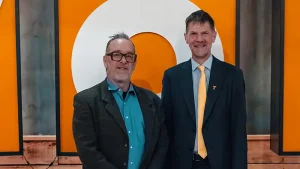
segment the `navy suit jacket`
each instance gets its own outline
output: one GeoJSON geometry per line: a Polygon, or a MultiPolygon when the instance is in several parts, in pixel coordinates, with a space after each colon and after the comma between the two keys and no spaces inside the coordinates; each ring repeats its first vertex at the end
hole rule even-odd
{"type": "MultiPolygon", "coordinates": [[[[212,169],[247,169],[247,145],[246,122],[245,89],[243,74],[239,68],[219,60],[213,57],[210,79],[207,92],[207,96],[203,126],[203,136],[207,149],[209,162],[212,169]]],[[[165,123],[167,128],[170,142],[168,154],[168,168],[173,169],[192,169],[192,158],[195,141],[196,131],[196,123],[193,90],[193,85],[191,59],[165,71],[163,79],[162,100],[162,107],[165,113],[165,123]]]]}

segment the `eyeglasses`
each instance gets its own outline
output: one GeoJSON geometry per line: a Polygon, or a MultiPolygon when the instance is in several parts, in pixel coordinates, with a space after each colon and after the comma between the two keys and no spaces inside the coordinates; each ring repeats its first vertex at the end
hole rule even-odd
{"type": "Polygon", "coordinates": [[[136,61],[136,59],[137,55],[135,54],[127,53],[129,54],[124,54],[117,52],[110,52],[112,53],[107,53],[106,55],[111,57],[112,60],[117,61],[121,61],[124,56],[126,58],[124,59],[128,62],[132,63],[136,61]]]}

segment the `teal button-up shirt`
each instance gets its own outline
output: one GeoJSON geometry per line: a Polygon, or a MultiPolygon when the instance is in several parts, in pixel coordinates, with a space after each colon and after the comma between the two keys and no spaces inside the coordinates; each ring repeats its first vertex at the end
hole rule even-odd
{"type": "Polygon", "coordinates": [[[126,126],[127,132],[129,139],[129,150],[128,169],[138,169],[140,166],[141,162],[144,152],[145,137],[144,134],[144,121],[143,116],[138,100],[137,96],[132,85],[130,85],[130,87],[126,95],[123,94],[124,92],[111,82],[107,79],[108,83],[108,88],[112,93],[117,103],[126,126]]]}

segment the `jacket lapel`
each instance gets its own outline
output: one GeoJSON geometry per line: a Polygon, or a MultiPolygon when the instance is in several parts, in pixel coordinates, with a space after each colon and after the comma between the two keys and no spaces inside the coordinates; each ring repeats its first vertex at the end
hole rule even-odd
{"type": "MultiPolygon", "coordinates": [[[[211,112],[216,100],[219,93],[222,87],[223,82],[225,75],[224,76],[225,71],[223,65],[223,63],[217,59],[218,58],[213,57],[213,61],[211,69],[210,79],[207,93],[207,97],[204,115],[204,120],[203,124],[206,122],[211,112]]],[[[180,77],[180,85],[183,95],[185,101],[192,119],[196,122],[195,113],[195,107],[193,91],[193,81],[192,72],[191,59],[181,65],[183,72],[180,77]]]]}
{"type": "Polygon", "coordinates": [[[204,120],[203,124],[206,122],[210,115],[213,107],[218,96],[222,87],[223,81],[226,73],[223,66],[223,63],[214,57],[213,56],[213,61],[211,69],[210,79],[207,93],[207,97],[206,102],[204,116],[204,120]]]}
{"type": "Polygon", "coordinates": [[[193,82],[192,71],[191,60],[189,60],[182,64],[182,68],[183,72],[184,73],[180,74],[182,76],[178,79],[180,79],[180,87],[182,91],[182,96],[183,94],[184,99],[189,111],[190,115],[194,122],[196,122],[195,117],[195,107],[193,89],[193,82]]]}
{"type": "MultiPolygon", "coordinates": [[[[140,89],[140,88],[134,85],[134,89],[136,92],[141,109],[141,110],[143,114],[145,127],[144,131],[145,137],[145,148],[142,162],[148,154],[150,149],[151,149],[149,141],[153,140],[154,124],[154,117],[155,109],[152,102],[146,93],[141,90],[140,89]]],[[[105,109],[111,114],[114,119],[118,124],[123,131],[126,136],[128,137],[126,129],[125,123],[118,108],[118,106],[111,92],[109,92],[108,87],[106,80],[100,84],[102,99],[103,101],[107,102],[105,109]]]]}
{"type": "Polygon", "coordinates": [[[128,136],[127,133],[125,124],[120,112],[120,111],[116,102],[111,92],[110,93],[108,89],[108,85],[105,79],[100,85],[101,89],[102,100],[106,102],[107,102],[105,108],[111,115],[123,131],[126,136],[128,136]]]}
{"type": "Polygon", "coordinates": [[[143,157],[142,161],[144,161],[144,159],[147,155],[148,154],[150,149],[154,149],[148,146],[153,144],[148,143],[153,140],[154,124],[155,109],[152,102],[146,93],[141,90],[140,89],[140,88],[134,85],[134,89],[137,95],[140,106],[143,114],[145,127],[144,131],[145,137],[145,148],[143,157]]]}

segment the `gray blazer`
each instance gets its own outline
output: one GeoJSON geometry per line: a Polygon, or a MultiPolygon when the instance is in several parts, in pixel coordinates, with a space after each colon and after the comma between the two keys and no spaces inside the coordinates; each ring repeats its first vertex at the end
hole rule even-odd
{"type": "MultiPolygon", "coordinates": [[[[109,92],[106,80],[90,88],[80,92],[74,96],[73,133],[78,154],[84,169],[127,169],[127,164],[129,152],[128,145],[129,145],[129,141],[124,122],[116,102],[111,92],[109,92]]],[[[136,93],[142,110],[145,126],[145,150],[140,168],[141,169],[159,169],[163,168],[166,154],[168,147],[168,139],[164,123],[163,112],[159,109],[160,99],[157,95],[150,91],[133,85],[136,93]]]]}

